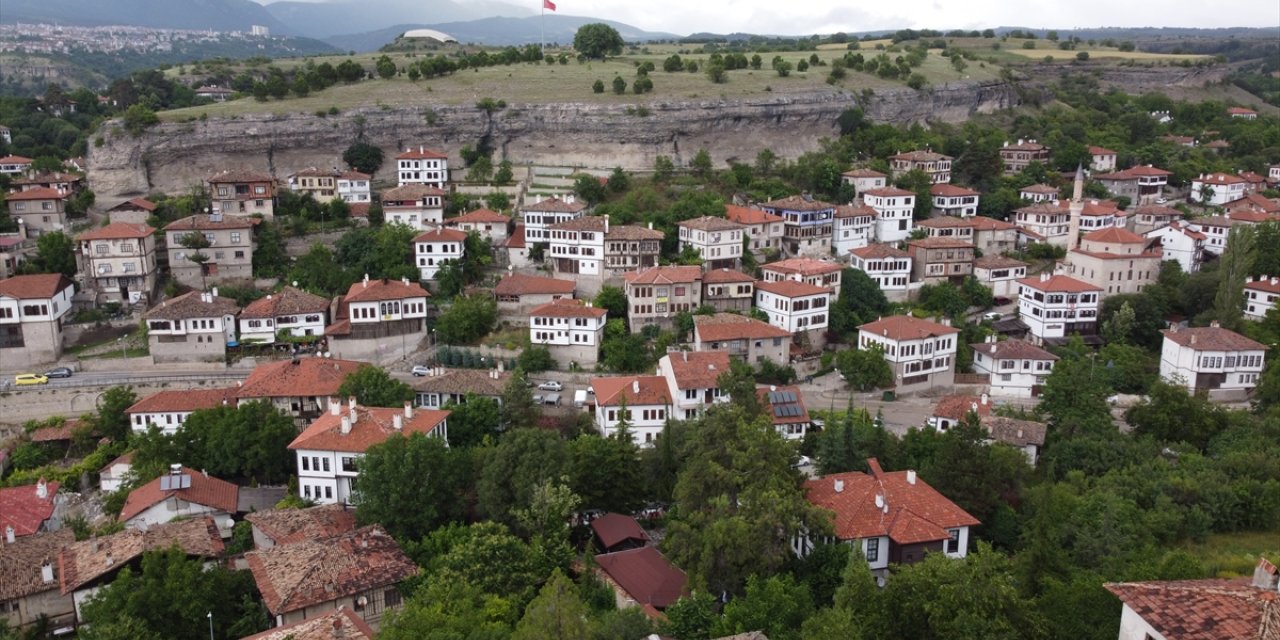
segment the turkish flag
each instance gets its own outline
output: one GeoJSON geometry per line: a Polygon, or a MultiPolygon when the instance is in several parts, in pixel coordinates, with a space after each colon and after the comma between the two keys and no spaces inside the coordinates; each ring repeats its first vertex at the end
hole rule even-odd
{"type": "Polygon", "coordinates": [[[543,0],[543,7],[552,11],[556,11],[556,5],[550,0],[543,0]]]}

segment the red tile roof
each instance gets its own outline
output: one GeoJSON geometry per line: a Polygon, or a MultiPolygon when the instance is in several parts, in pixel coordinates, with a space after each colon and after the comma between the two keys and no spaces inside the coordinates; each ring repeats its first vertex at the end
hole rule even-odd
{"type": "Polygon", "coordinates": [[[595,392],[597,406],[601,407],[621,405],[625,401],[628,406],[633,407],[637,406],[668,405],[672,403],[667,382],[663,376],[615,376],[592,378],[591,387],[595,392]]]}
{"type": "Polygon", "coordinates": [[[258,531],[277,545],[305,541],[320,541],[356,530],[355,511],[341,504],[333,504],[301,509],[279,509],[249,513],[245,517],[258,531]]]}
{"type": "Polygon", "coordinates": [[[346,376],[353,373],[367,363],[363,362],[315,357],[278,361],[258,365],[235,393],[239,399],[248,400],[277,397],[336,397],[339,389],[346,376]]]}
{"type": "Polygon", "coordinates": [[[240,639],[242,640],[373,640],[377,634],[368,624],[350,609],[340,605],[337,609],[314,617],[278,627],[240,639]]]}
{"type": "Polygon", "coordinates": [[[381,443],[398,432],[406,436],[413,433],[430,434],[447,420],[450,411],[417,408],[410,410],[412,416],[406,417],[404,408],[389,408],[356,406],[356,420],[350,424],[350,431],[344,435],[341,431],[343,418],[350,418],[349,405],[340,405],[337,416],[331,409],[318,417],[288,445],[290,450],[305,449],[309,450],[363,453],[373,446],[381,443]],[[397,415],[401,421],[401,430],[395,427],[397,415]]]}
{"type": "Polygon", "coordinates": [[[902,153],[891,156],[891,159],[898,160],[906,160],[914,162],[925,162],[943,160],[952,160],[952,157],[926,150],[916,150],[908,152],[902,153]]]}
{"type": "Polygon", "coordinates": [[[286,286],[279,291],[252,302],[240,313],[240,318],[274,318],[278,316],[314,313],[323,313],[328,312],[330,300],[290,286],[286,286]]]}
{"type": "Polygon", "coordinates": [[[0,281],[0,295],[11,297],[20,300],[49,299],[70,287],[74,287],[74,283],[63,274],[31,274],[29,275],[19,275],[0,281]]]}
{"type": "Polygon", "coordinates": [[[63,547],[76,541],[71,528],[65,527],[55,532],[41,533],[20,538],[11,544],[0,541],[0,601],[8,602],[32,595],[58,589],[57,565],[59,553],[63,547]],[[42,575],[42,569],[46,564],[56,569],[52,582],[45,582],[42,575]]]}
{"type": "MultiPolygon", "coordinates": [[[[54,189],[43,187],[17,192],[11,192],[5,195],[5,200],[10,201],[27,201],[50,200],[65,200],[68,195],[54,189]]],[[[1,159],[0,164],[5,163],[1,159]]]]}
{"type": "Polygon", "coordinates": [[[525,224],[516,224],[512,233],[505,241],[505,247],[509,249],[522,249],[526,247],[525,228],[525,224]]]}
{"type": "Polygon", "coordinates": [[[439,152],[420,146],[417,149],[409,148],[395,157],[399,159],[447,159],[447,155],[443,153],[439,152]]]}
{"type": "Polygon", "coordinates": [[[162,479],[176,475],[163,476],[154,479],[130,492],[118,518],[118,522],[126,522],[149,508],[173,497],[184,502],[200,505],[231,514],[237,512],[238,500],[238,485],[209,476],[199,471],[183,466],[181,473],[190,476],[190,487],[185,489],[171,490],[166,491],[161,489],[162,479]]]}
{"type": "Polygon", "coordinates": [[[428,197],[443,197],[447,195],[443,190],[430,185],[414,183],[400,186],[381,193],[380,200],[385,203],[418,203],[428,197]]]}
{"type": "Polygon", "coordinates": [[[604,549],[608,549],[628,540],[634,540],[646,545],[649,539],[634,517],[615,513],[608,513],[591,521],[590,527],[601,542],[604,549]]]}
{"type": "Polygon", "coordinates": [[[52,517],[55,508],[56,494],[60,485],[58,482],[46,482],[42,480],[38,484],[0,488],[0,536],[4,535],[8,527],[13,527],[16,536],[27,536],[37,532],[45,521],[52,517]],[[39,496],[41,484],[44,486],[45,498],[39,496]]]}
{"type": "Polygon", "coordinates": [[[1265,279],[1261,277],[1255,280],[1246,282],[1243,288],[1273,293],[1280,293],[1280,277],[1273,276],[1265,279]]]}
{"type": "Polygon", "coordinates": [[[745,207],[734,205],[725,205],[725,211],[727,219],[745,225],[754,225],[783,222],[785,218],[757,208],[745,207]]]}
{"type": "Polygon", "coordinates": [[[978,396],[962,395],[949,395],[942,398],[937,402],[932,412],[933,416],[957,420],[961,420],[971,411],[975,411],[980,417],[990,415],[992,409],[992,405],[989,399],[984,403],[982,398],[978,396]]]}
{"type": "Polygon", "coordinates": [[[869,206],[860,203],[853,205],[841,205],[836,208],[835,218],[839,219],[843,218],[862,217],[869,217],[873,218],[878,214],[875,210],[869,206]]]}
{"type": "Polygon", "coordinates": [[[1171,640],[1275,640],[1280,623],[1280,596],[1275,589],[1264,589],[1253,586],[1248,580],[1221,580],[1213,579],[1154,582],[1110,583],[1104,585],[1158,633],[1171,640]]]}
{"type": "Polygon", "coordinates": [[[760,207],[764,209],[775,209],[781,211],[818,211],[834,209],[836,205],[804,196],[795,195],[780,199],[772,200],[761,204],[760,207]]]}
{"type": "Polygon", "coordinates": [[[221,216],[215,220],[208,214],[196,214],[175,221],[165,226],[165,231],[178,231],[189,230],[194,231],[244,229],[251,229],[261,222],[254,218],[229,215],[221,216]]]}
{"type": "Polygon", "coordinates": [[[1059,194],[1059,189],[1049,185],[1041,183],[1024,187],[1020,189],[1020,193],[1029,193],[1050,194],[1055,195],[1059,194]]]}
{"type": "Polygon", "coordinates": [[[1124,181],[1135,180],[1141,177],[1166,177],[1172,175],[1172,172],[1157,168],[1150,165],[1141,165],[1111,173],[1095,175],[1095,179],[1102,181],[1124,181]]]}
{"type": "Polygon", "coordinates": [[[662,240],[666,235],[661,231],[635,225],[620,225],[609,228],[606,236],[606,240],[662,240]]]}
{"type": "Polygon", "coordinates": [[[908,253],[891,245],[882,243],[878,243],[859,248],[853,249],[849,252],[865,260],[869,260],[889,258],[905,258],[910,257],[908,253]]]}
{"type": "Polygon", "coordinates": [[[563,280],[549,277],[512,273],[502,278],[495,287],[494,291],[497,296],[546,295],[561,295],[572,296],[576,287],[576,282],[569,280],[563,280]]]}
{"type": "Polygon", "coordinates": [[[702,280],[704,284],[745,283],[754,283],[755,279],[751,276],[736,270],[725,268],[711,270],[702,275],[702,280]]]}
{"type": "Polygon", "coordinates": [[[400,300],[412,298],[425,298],[431,296],[418,282],[384,279],[366,280],[358,281],[352,284],[343,300],[344,305],[354,302],[368,302],[390,300],[400,300]]]}
{"type": "Polygon", "coordinates": [[[389,588],[417,574],[420,570],[402,551],[391,536],[377,526],[370,526],[336,537],[321,541],[303,541],[248,553],[245,557],[267,607],[273,615],[281,615],[308,607],[352,596],[375,588],[389,588]]]}
{"type": "Polygon", "coordinates": [[[143,314],[143,319],[176,320],[199,318],[219,318],[225,315],[236,316],[239,312],[239,308],[234,299],[222,297],[211,297],[209,301],[204,300],[204,292],[193,290],[174,298],[162,301],[143,314]]]}
{"type": "Polygon", "coordinates": [[[973,228],[973,223],[967,218],[948,216],[941,216],[917,222],[915,226],[926,228],[973,228]]]}
{"type": "Polygon", "coordinates": [[[1216,174],[1201,175],[1200,177],[1193,179],[1193,182],[1199,182],[1211,185],[1226,185],[1237,184],[1246,182],[1244,178],[1231,174],[1220,173],[1216,174]]]}
{"type": "Polygon", "coordinates": [[[1004,221],[980,215],[969,219],[970,224],[972,225],[976,233],[987,231],[996,231],[1017,229],[1017,225],[1004,221]]]}
{"type": "Polygon", "coordinates": [[[668,353],[664,358],[669,359],[671,370],[678,390],[718,388],[718,377],[730,369],[730,360],[729,353],[725,351],[713,351],[697,352],[682,351],[668,353]]]}
{"type": "Polygon", "coordinates": [[[655,547],[647,546],[641,548],[594,556],[597,566],[625,591],[633,599],[639,603],[661,609],[672,604],[686,593],[687,579],[685,573],[671,564],[655,547]]]}
{"type": "Polygon", "coordinates": [[[910,240],[907,243],[909,248],[938,249],[974,249],[974,243],[953,237],[928,237],[926,238],[910,240]]]}
{"type": "Polygon", "coordinates": [[[468,233],[455,229],[437,228],[417,235],[413,240],[415,242],[430,243],[437,242],[465,242],[468,233]]]}
{"type": "Polygon", "coordinates": [[[930,189],[931,195],[939,197],[957,197],[980,196],[980,192],[948,183],[934,184],[930,189]]]}
{"type": "Polygon", "coordinates": [[[1230,115],[1255,115],[1258,113],[1251,109],[1244,108],[1240,107],[1231,107],[1227,110],[1230,115]]]}
{"type": "Polygon", "coordinates": [[[974,259],[973,265],[975,269],[992,269],[1009,268],[1026,267],[1030,265],[1025,262],[1011,258],[995,255],[989,255],[974,259]]]}
{"type": "Polygon", "coordinates": [[[937,337],[959,333],[957,328],[926,320],[904,315],[896,315],[882,318],[858,327],[862,331],[883,336],[895,341],[912,340],[930,337],[937,337]]]}
{"type": "Polygon", "coordinates": [[[1109,227],[1088,233],[1082,237],[1082,240],[1092,242],[1127,244],[1145,244],[1147,240],[1142,236],[1118,227],[1109,227]]]}
{"type": "Polygon", "coordinates": [[[212,184],[237,183],[274,182],[274,178],[269,174],[245,170],[225,170],[211,177],[206,181],[212,184]]]}
{"type": "Polygon", "coordinates": [[[77,240],[82,241],[109,239],[134,239],[145,238],[153,234],[157,230],[145,224],[133,223],[115,222],[102,227],[96,228],[77,236],[77,240]]]}
{"type": "Polygon", "coordinates": [[[695,282],[702,278],[701,268],[697,266],[660,266],[638,271],[624,273],[623,277],[627,284],[643,284],[647,285],[656,284],[691,283],[695,282]]]}
{"type": "Polygon", "coordinates": [[[790,280],[775,282],[758,281],[755,289],[782,297],[791,298],[826,294],[830,295],[832,289],[803,282],[790,280]]]}
{"type": "Polygon", "coordinates": [[[1102,291],[1102,288],[1065,275],[1054,275],[1044,279],[1038,276],[1021,279],[1018,283],[1036,290],[1045,292],[1076,293],[1102,291]]]}
{"type": "Polygon", "coordinates": [[[760,266],[762,271],[770,271],[785,274],[798,274],[805,277],[839,272],[845,267],[842,263],[826,260],[819,260],[807,258],[791,258],[760,266]]]}
{"type": "Polygon", "coordinates": [[[729,231],[742,229],[743,225],[725,218],[712,216],[704,216],[679,222],[677,226],[706,231],[729,231]]]}
{"type": "Polygon", "coordinates": [[[889,186],[887,187],[870,189],[863,192],[862,195],[866,196],[885,197],[916,196],[915,192],[895,187],[889,186]]]}
{"type": "Polygon", "coordinates": [[[992,440],[1019,447],[1030,445],[1042,446],[1045,442],[1047,430],[1046,423],[1010,418],[1001,416],[989,415],[981,417],[981,423],[988,431],[992,440]]]}
{"type": "Polygon", "coordinates": [[[583,216],[581,217],[568,219],[551,225],[549,228],[559,230],[604,232],[608,226],[609,222],[607,217],[603,216],[583,216]]]}
{"type": "Polygon", "coordinates": [[[980,525],[979,521],[917,477],[911,482],[912,471],[884,472],[873,457],[867,461],[872,473],[850,472],[825,476],[805,481],[806,496],[812,504],[833,511],[836,537],[842,540],[854,540],[887,535],[894,543],[901,545],[946,540],[949,536],[947,529],[980,525]],[[883,506],[876,506],[876,496],[883,496],[883,506]]]}
{"type": "Polygon", "coordinates": [[[886,174],[870,169],[864,168],[860,168],[844,172],[840,175],[854,178],[871,177],[887,177],[886,174]]]}
{"type": "Polygon", "coordinates": [[[1103,147],[1095,146],[1089,146],[1088,150],[1091,155],[1117,155],[1117,152],[1103,147]]]}
{"type": "Polygon", "coordinates": [[[143,399],[126,409],[125,414],[167,413],[188,412],[204,409],[210,409],[225,405],[235,406],[238,389],[234,387],[228,388],[171,390],[162,390],[143,399]]]}
{"type": "Polygon", "coordinates": [[[145,529],[131,528],[106,536],[75,542],[64,547],[59,555],[59,576],[61,592],[64,596],[118,570],[148,551],[166,549],[176,544],[187,556],[214,558],[223,552],[224,548],[217,526],[211,518],[203,517],[150,526],[145,529]]]}
{"type": "Polygon", "coordinates": [[[1192,348],[1198,351],[1242,351],[1267,350],[1267,346],[1237,333],[1224,328],[1211,326],[1161,331],[1166,339],[1181,346],[1192,348]]]}
{"type": "Polygon", "coordinates": [[[481,208],[444,221],[446,225],[456,225],[462,223],[491,223],[506,224],[510,222],[512,218],[488,209],[481,208]]]}
{"type": "Polygon", "coordinates": [[[29,164],[34,161],[30,158],[14,155],[8,155],[0,158],[0,164],[29,164]]]}
{"type": "Polygon", "coordinates": [[[1056,361],[1060,359],[1053,354],[1024,340],[1012,339],[993,343],[978,343],[970,345],[974,350],[994,358],[1020,360],[1033,360],[1056,361]]]}
{"type": "Polygon", "coordinates": [[[580,201],[569,202],[553,197],[544,200],[533,205],[527,205],[522,209],[526,212],[549,213],[577,213],[583,211],[588,208],[587,204],[580,201]]]}
{"type": "Polygon", "coordinates": [[[587,301],[562,298],[538,306],[531,310],[529,316],[534,317],[585,318],[600,318],[605,316],[608,312],[603,308],[591,306],[587,301]]]}
{"type": "Polygon", "coordinates": [[[694,315],[695,333],[701,342],[717,342],[739,340],[783,338],[790,339],[791,333],[783,329],[762,321],[742,315],[726,313],[717,313],[712,315],[694,315]]]}

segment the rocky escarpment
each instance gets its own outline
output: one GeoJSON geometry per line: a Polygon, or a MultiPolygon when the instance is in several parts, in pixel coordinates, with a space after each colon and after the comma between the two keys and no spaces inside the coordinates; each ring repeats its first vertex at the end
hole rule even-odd
{"type": "Polygon", "coordinates": [[[1200,67],[1124,65],[1104,64],[1100,65],[1050,64],[1040,63],[1019,68],[1019,72],[1034,86],[1047,86],[1071,75],[1081,74],[1094,76],[1102,86],[1119,89],[1127,93],[1136,94],[1151,92],[1166,92],[1171,88],[1199,88],[1224,82],[1233,69],[1231,65],[1219,65],[1200,67]]]}
{"type": "MultiPolygon", "coordinates": [[[[383,148],[389,158],[404,147],[422,145],[457,156],[459,149],[487,138],[501,157],[517,163],[649,169],[657,155],[669,155],[679,163],[691,159],[698,149],[706,148],[718,164],[734,158],[749,162],[766,147],[781,156],[794,156],[818,147],[819,138],[837,135],[836,121],[842,110],[859,105],[874,122],[902,123],[929,120],[955,121],[1016,105],[1018,98],[1010,84],[996,83],[956,83],[916,92],[905,87],[856,94],[834,90],[796,95],[766,95],[751,99],[647,104],[647,116],[625,106],[567,103],[510,106],[491,114],[470,106],[368,107],[327,117],[299,114],[248,116],[156,125],[137,138],[121,131],[117,123],[104,124],[102,145],[91,147],[89,183],[104,203],[153,191],[177,192],[201,183],[204,178],[226,167],[268,171],[281,178],[308,166],[341,166],[341,152],[354,141],[362,139],[383,148]]],[[[386,162],[379,178],[393,180],[394,163],[386,162]]]]}

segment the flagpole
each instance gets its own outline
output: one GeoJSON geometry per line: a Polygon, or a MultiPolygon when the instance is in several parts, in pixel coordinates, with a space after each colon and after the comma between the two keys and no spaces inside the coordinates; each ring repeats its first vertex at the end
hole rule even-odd
{"type": "Polygon", "coordinates": [[[541,50],[543,55],[545,56],[545,23],[544,25],[545,17],[545,2],[542,1],[540,11],[540,30],[541,50]]]}

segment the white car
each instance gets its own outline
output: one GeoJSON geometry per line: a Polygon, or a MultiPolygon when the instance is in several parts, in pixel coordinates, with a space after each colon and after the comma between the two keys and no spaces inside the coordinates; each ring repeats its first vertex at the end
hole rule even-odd
{"type": "Polygon", "coordinates": [[[419,377],[427,375],[430,373],[430,368],[424,365],[417,365],[411,368],[411,374],[416,377],[419,377]]]}
{"type": "Polygon", "coordinates": [[[549,391],[562,391],[564,387],[562,383],[553,380],[539,384],[537,388],[540,390],[549,391]]]}

